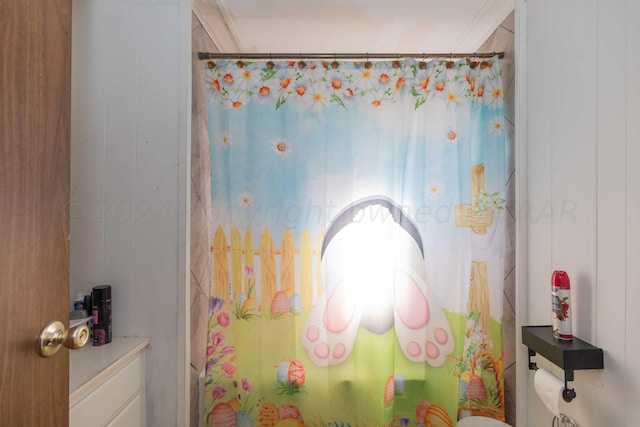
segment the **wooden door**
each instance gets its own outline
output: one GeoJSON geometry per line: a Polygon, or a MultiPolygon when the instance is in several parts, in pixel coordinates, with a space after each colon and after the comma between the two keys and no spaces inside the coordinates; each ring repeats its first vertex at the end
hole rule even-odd
{"type": "Polygon", "coordinates": [[[35,348],[35,337],[49,320],[59,320],[68,325],[69,299],[69,223],[70,75],[71,0],[0,0],[0,425],[10,427],[39,426],[68,426],[68,350],[63,348],[51,358],[40,357],[35,348]]]}

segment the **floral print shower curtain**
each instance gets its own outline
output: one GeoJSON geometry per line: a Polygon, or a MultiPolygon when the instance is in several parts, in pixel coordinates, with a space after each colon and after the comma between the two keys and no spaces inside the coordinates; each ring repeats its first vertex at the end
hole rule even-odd
{"type": "Polygon", "coordinates": [[[206,426],[280,427],[291,426],[455,426],[458,420],[472,414],[504,419],[503,352],[501,330],[504,245],[505,166],[502,85],[498,59],[445,59],[347,62],[329,61],[249,62],[225,60],[206,62],[207,101],[211,154],[212,235],[211,240],[212,269],[204,405],[206,426]]]}

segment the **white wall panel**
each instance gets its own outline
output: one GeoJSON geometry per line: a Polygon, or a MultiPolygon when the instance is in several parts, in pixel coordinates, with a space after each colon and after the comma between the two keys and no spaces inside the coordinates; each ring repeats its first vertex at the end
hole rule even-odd
{"type": "Polygon", "coordinates": [[[186,166],[189,116],[190,4],[187,0],[159,1],[89,1],[75,0],[73,4],[72,56],[72,199],[76,205],[71,226],[73,237],[71,259],[72,295],[77,291],[87,292],[96,284],[103,282],[113,285],[113,331],[115,336],[147,336],[151,343],[146,354],[147,425],[170,426],[183,425],[188,397],[184,391],[187,367],[183,353],[187,352],[185,268],[187,226],[186,218],[188,170],[186,166]]]}
{"type": "Polygon", "coordinates": [[[105,187],[104,202],[105,210],[104,281],[112,286],[113,312],[113,332],[119,336],[134,336],[133,319],[135,282],[134,278],[136,241],[135,236],[136,223],[135,198],[136,152],[136,133],[138,122],[138,107],[137,86],[139,77],[136,61],[139,47],[138,36],[139,28],[137,11],[128,4],[115,4],[109,6],[107,14],[108,26],[108,40],[106,48],[106,112],[105,121],[108,125],[105,132],[105,187]]]}
{"type": "Polygon", "coordinates": [[[624,426],[637,424],[637,410],[640,399],[640,371],[636,362],[640,353],[640,292],[640,141],[640,73],[640,13],[640,2],[633,0],[627,0],[625,9],[626,49],[626,91],[625,95],[626,107],[626,145],[625,160],[620,163],[626,165],[626,292],[617,296],[615,305],[603,307],[602,317],[622,306],[626,309],[626,322],[622,325],[611,325],[615,329],[621,327],[624,331],[626,368],[624,372],[628,381],[619,385],[627,390],[627,409],[624,426]]]}
{"type": "MultiPolygon", "coordinates": [[[[552,130],[550,125],[552,118],[551,108],[534,108],[529,111],[527,119],[528,171],[535,171],[536,179],[528,182],[528,200],[517,199],[518,204],[522,209],[516,220],[526,220],[528,225],[528,247],[537,255],[529,257],[528,264],[527,296],[529,319],[524,319],[527,324],[550,324],[550,311],[546,309],[551,299],[544,296],[549,287],[549,274],[552,259],[551,244],[551,199],[552,175],[551,170],[552,130]]],[[[528,31],[539,36],[538,42],[527,46],[527,100],[533,105],[546,105],[553,96],[549,85],[544,83],[553,80],[554,67],[550,64],[548,53],[552,42],[552,10],[553,0],[543,0],[526,3],[528,31]]],[[[520,41],[525,42],[527,37],[521,37],[520,41]]]]}
{"type": "Polygon", "coordinates": [[[625,0],[608,0],[599,4],[597,24],[597,64],[598,152],[597,187],[598,205],[597,209],[598,231],[596,308],[597,322],[594,343],[606,349],[604,361],[606,368],[602,373],[600,385],[594,388],[593,425],[625,425],[625,388],[619,386],[625,382],[625,334],[610,333],[618,327],[624,326],[627,313],[624,305],[617,307],[626,290],[626,259],[624,255],[626,248],[626,166],[625,161],[626,139],[626,51],[625,0]]]}
{"type": "MultiPolygon", "coordinates": [[[[572,283],[573,317],[572,321],[574,333],[586,340],[591,340],[592,306],[596,274],[595,240],[596,214],[595,210],[596,190],[596,93],[594,89],[597,83],[596,59],[594,54],[595,34],[593,30],[596,14],[596,0],[574,0],[553,3],[553,45],[549,48],[553,61],[549,64],[553,70],[551,79],[547,82],[553,89],[546,108],[552,110],[552,202],[555,209],[552,230],[552,270],[564,270],[568,272],[572,283]],[[581,9],[582,19],[573,19],[576,9],[581,9]]],[[[550,298],[549,288],[545,294],[550,298]]],[[[550,313],[550,301],[547,309],[550,313]]]]}
{"type": "MultiPolygon", "coordinates": [[[[637,28],[640,8],[633,0],[572,0],[559,2],[541,1],[523,3],[527,14],[527,39],[521,39],[527,62],[527,100],[528,192],[532,206],[543,203],[548,194],[556,208],[550,225],[530,221],[527,238],[528,298],[528,324],[549,323],[549,277],[553,268],[569,271],[572,280],[573,318],[574,334],[602,348],[605,354],[605,368],[601,371],[576,371],[576,381],[570,384],[576,390],[577,398],[571,403],[561,405],[562,411],[573,417],[581,427],[620,426],[634,425],[634,417],[629,405],[637,406],[640,378],[635,363],[640,346],[639,286],[640,264],[640,174],[636,159],[640,159],[640,87],[636,77],[640,68],[640,32],[637,28]]],[[[530,375],[527,387],[529,410],[525,420],[528,427],[549,426],[551,417],[534,394],[530,375]]],[[[563,371],[555,369],[556,375],[561,376],[563,371]]]]}
{"type": "Polygon", "coordinates": [[[107,39],[107,8],[103,5],[89,5],[82,3],[74,3],[72,13],[72,54],[71,129],[71,181],[70,232],[71,236],[70,255],[70,300],[79,292],[87,295],[93,287],[103,281],[103,263],[102,250],[104,243],[103,217],[105,173],[104,157],[105,143],[106,86],[106,57],[102,55],[96,56],[92,52],[105,52],[107,39]]]}
{"type": "Polygon", "coordinates": [[[176,80],[180,70],[179,32],[180,16],[179,5],[162,5],[146,8],[140,18],[140,46],[138,62],[140,77],[138,84],[139,98],[136,177],[135,188],[138,202],[145,202],[150,210],[136,222],[136,277],[135,300],[138,307],[146,307],[133,313],[136,335],[145,336],[153,335],[151,350],[147,356],[147,397],[153,396],[147,411],[148,425],[165,425],[167,419],[174,417],[177,406],[181,403],[175,383],[167,382],[162,376],[166,373],[175,379],[179,349],[176,343],[176,332],[180,316],[185,314],[176,310],[178,298],[178,260],[180,256],[178,240],[179,142],[180,86],[176,80]]]}

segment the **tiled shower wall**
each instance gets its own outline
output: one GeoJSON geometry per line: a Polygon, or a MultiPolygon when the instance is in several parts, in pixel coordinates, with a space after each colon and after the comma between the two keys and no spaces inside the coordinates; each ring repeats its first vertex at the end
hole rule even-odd
{"type": "Polygon", "coordinates": [[[514,12],[512,12],[477,51],[484,52],[505,52],[504,58],[500,62],[504,91],[504,107],[505,113],[504,120],[506,135],[506,150],[507,192],[506,196],[507,224],[505,255],[504,287],[503,304],[503,328],[504,350],[506,419],[508,424],[516,426],[515,400],[516,390],[516,371],[515,356],[517,346],[515,340],[515,256],[515,141],[515,68],[514,45],[514,12]]]}
{"type": "MultiPolygon", "coordinates": [[[[191,282],[191,427],[198,427],[198,412],[201,399],[198,387],[198,374],[204,370],[206,348],[208,299],[210,272],[210,247],[211,224],[210,185],[208,136],[203,62],[197,59],[197,51],[218,52],[215,46],[197,18],[193,14],[192,23],[192,126],[191,187],[191,282]]],[[[500,61],[505,95],[505,127],[507,139],[507,232],[503,310],[503,326],[505,357],[505,395],[507,423],[515,427],[515,392],[516,388],[515,349],[515,215],[515,164],[514,160],[515,110],[514,13],[512,13],[487,40],[478,51],[504,51],[506,56],[500,61]]]]}
{"type": "Polygon", "coordinates": [[[205,63],[197,58],[198,51],[217,52],[217,49],[195,15],[192,15],[192,135],[191,158],[191,257],[190,265],[191,275],[190,285],[191,311],[191,420],[191,427],[198,427],[198,414],[200,402],[203,398],[199,395],[198,376],[205,368],[209,285],[211,275],[210,254],[211,216],[209,139],[207,126],[206,93],[204,70],[205,63]]]}

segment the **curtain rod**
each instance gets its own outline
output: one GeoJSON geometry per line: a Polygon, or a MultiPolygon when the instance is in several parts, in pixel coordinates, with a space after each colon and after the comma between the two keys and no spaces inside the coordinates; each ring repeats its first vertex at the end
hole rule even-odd
{"type": "Polygon", "coordinates": [[[360,59],[364,60],[375,59],[381,59],[394,60],[410,58],[418,59],[423,58],[462,58],[466,57],[479,58],[489,58],[497,55],[501,60],[504,56],[504,52],[463,53],[220,53],[198,52],[198,56],[199,60],[216,59],[269,60],[281,60],[298,59],[315,60],[360,59]]]}

